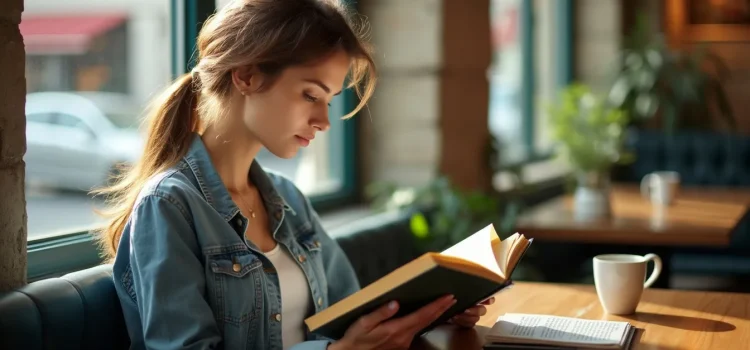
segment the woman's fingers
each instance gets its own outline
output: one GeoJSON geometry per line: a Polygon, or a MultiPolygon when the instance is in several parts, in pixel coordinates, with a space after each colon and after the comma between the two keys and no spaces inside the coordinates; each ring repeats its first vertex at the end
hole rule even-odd
{"type": "Polygon", "coordinates": [[[475,316],[462,314],[456,316],[451,319],[451,323],[463,327],[474,327],[479,320],[480,318],[479,316],[475,316]]]}
{"type": "Polygon", "coordinates": [[[460,315],[463,316],[483,316],[486,314],[487,310],[485,306],[481,305],[477,305],[465,310],[463,314],[460,315]]]}

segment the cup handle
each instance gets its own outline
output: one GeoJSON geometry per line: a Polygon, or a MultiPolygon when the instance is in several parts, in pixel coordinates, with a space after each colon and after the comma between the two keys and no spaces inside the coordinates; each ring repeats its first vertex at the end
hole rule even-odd
{"type": "Polygon", "coordinates": [[[644,288],[648,288],[655,283],[659,276],[661,272],[662,268],[662,261],[658,255],[649,253],[643,257],[647,263],[650,260],[654,262],[654,269],[644,284],[644,288]]]}
{"type": "Polygon", "coordinates": [[[651,178],[655,175],[653,174],[646,174],[642,179],[640,186],[641,193],[643,197],[648,198],[650,197],[650,188],[651,178]]]}

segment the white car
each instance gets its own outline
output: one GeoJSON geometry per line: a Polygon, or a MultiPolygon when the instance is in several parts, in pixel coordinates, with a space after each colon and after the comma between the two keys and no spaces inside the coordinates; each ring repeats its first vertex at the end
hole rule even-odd
{"type": "Polygon", "coordinates": [[[55,188],[86,191],[105,184],[119,163],[133,163],[139,158],[143,148],[143,136],[139,133],[140,111],[124,94],[94,92],[37,92],[26,95],[26,125],[27,150],[24,158],[26,165],[26,178],[29,183],[38,183],[55,188]]]}

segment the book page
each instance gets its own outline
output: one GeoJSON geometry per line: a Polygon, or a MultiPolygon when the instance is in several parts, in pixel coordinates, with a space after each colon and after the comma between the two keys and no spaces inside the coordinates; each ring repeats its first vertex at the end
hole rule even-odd
{"type": "Polygon", "coordinates": [[[612,345],[620,344],[626,336],[630,327],[628,322],[602,321],[542,315],[526,314],[507,314],[500,317],[486,337],[492,341],[510,341],[518,339],[540,340],[548,342],[575,344],[589,344],[612,345]]]}
{"type": "Polygon", "coordinates": [[[530,243],[530,240],[524,236],[517,233],[512,236],[514,239],[512,243],[512,247],[508,249],[509,255],[507,260],[505,272],[509,274],[512,270],[515,265],[517,265],[522,256],[530,243]]]}
{"type": "Polygon", "coordinates": [[[494,229],[493,225],[489,225],[439,254],[460,258],[480,265],[505,278],[504,272],[507,252],[503,252],[502,243],[494,229]]]}

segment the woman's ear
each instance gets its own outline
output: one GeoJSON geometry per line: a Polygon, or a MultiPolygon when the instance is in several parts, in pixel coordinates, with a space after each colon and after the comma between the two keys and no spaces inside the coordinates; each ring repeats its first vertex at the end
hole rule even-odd
{"type": "Polygon", "coordinates": [[[253,68],[251,67],[242,67],[234,69],[231,73],[232,79],[233,84],[238,91],[244,95],[249,93],[252,89],[257,88],[257,81],[258,77],[253,68]]]}

